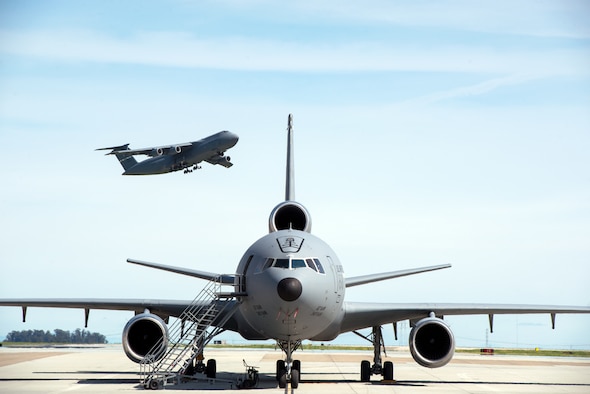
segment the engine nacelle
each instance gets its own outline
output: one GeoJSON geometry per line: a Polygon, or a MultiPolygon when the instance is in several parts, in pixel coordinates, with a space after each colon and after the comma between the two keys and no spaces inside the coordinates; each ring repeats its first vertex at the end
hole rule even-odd
{"type": "Polygon", "coordinates": [[[178,154],[182,152],[182,150],[181,146],[175,146],[171,149],[169,150],[169,154],[178,154]]]}
{"type": "Polygon", "coordinates": [[[286,201],[276,206],[271,213],[269,219],[269,232],[274,232],[279,230],[292,229],[311,232],[311,218],[307,209],[300,204],[293,201],[286,201]]]}
{"type": "Polygon", "coordinates": [[[149,313],[143,313],[137,315],[130,319],[124,328],[122,338],[122,342],[125,353],[130,360],[137,363],[141,362],[150,350],[158,344],[158,348],[153,361],[157,361],[165,354],[168,343],[168,328],[165,322],[159,316],[149,313]]]}
{"type": "Polygon", "coordinates": [[[412,356],[417,363],[425,367],[432,368],[437,368],[446,365],[452,358],[454,354],[455,344],[454,336],[450,328],[442,319],[434,317],[429,317],[418,321],[411,331],[409,338],[409,345],[412,356]]]}
{"type": "Polygon", "coordinates": [[[226,162],[229,163],[231,160],[230,156],[217,155],[216,157],[208,159],[208,161],[214,164],[222,164],[226,162]]]}

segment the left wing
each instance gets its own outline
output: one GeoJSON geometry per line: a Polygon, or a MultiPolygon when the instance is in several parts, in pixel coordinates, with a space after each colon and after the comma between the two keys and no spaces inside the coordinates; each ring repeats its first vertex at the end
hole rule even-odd
{"type": "Polygon", "coordinates": [[[493,315],[498,314],[550,314],[553,328],[555,327],[555,314],[571,314],[590,313],[590,307],[574,306],[530,305],[518,304],[514,305],[506,304],[483,304],[411,303],[369,303],[347,302],[345,306],[345,315],[342,322],[341,331],[345,332],[392,323],[405,320],[414,320],[429,317],[432,313],[439,317],[446,315],[489,315],[491,332],[493,329],[493,315]]]}
{"type": "Polygon", "coordinates": [[[214,165],[221,165],[227,168],[231,167],[234,164],[229,160],[231,160],[229,156],[224,156],[223,153],[219,153],[204,160],[207,162],[214,165]]]}

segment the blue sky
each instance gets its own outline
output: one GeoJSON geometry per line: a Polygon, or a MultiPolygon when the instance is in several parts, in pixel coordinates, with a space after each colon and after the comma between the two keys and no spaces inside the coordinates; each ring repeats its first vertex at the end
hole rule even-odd
{"type": "MultiPolygon", "coordinates": [[[[329,243],[338,255],[348,276],[450,262],[453,269],[348,289],[348,301],[418,302],[470,302],[590,305],[590,178],[590,30],[588,2],[572,1],[416,2],[276,2],[258,1],[80,2],[3,1],[0,5],[0,160],[2,234],[0,248],[0,298],[37,297],[96,297],[192,299],[203,285],[200,281],[125,264],[128,257],[231,274],[247,247],[266,232],[269,211],[284,198],[285,127],[288,112],[295,118],[296,198],[312,212],[313,232],[329,243]],[[224,128],[240,135],[240,143],[229,152],[236,166],[228,169],[203,165],[203,170],[188,176],[178,173],[152,177],[122,177],[119,163],[93,149],[126,143],[136,148],[196,140],[224,128]]],[[[588,316],[557,316],[557,330],[551,331],[549,316],[497,316],[489,342],[495,346],[590,348],[588,316]]],[[[20,323],[20,308],[0,308],[0,338],[13,329],[74,329],[83,325],[83,311],[30,309],[27,324],[20,323]]],[[[488,317],[448,318],[461,346],[482,346],[488,317]]],[[[92,311],[89,329],[118,340],[129,313],[92,311]]],[[[341,342],[356,342],[356,336],[342,336],[341,342]]]]}

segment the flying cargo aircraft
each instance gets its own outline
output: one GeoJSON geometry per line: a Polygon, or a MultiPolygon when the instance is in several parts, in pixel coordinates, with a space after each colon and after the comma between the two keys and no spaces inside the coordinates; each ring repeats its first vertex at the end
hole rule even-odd
{"type": "Polygon", "coordinates": [[[197,141],[171,145],[138,149],[130,149],[128,144],[118,146],[95,149],[99,150],[112,150],[106,155],[115,155],[125,170],[122,175],[146,175],[159,174],[182,170],[187,174],[199,168],[198,163],[205,161],[211,164],[217,164],[228,168],[233,165],[230,161],[230,157],[224,155],[225,151],[237,144],[238,136],[228,131],[222,131],[197,141]],[[140,162],[135,159],[134,155],[146,155],[151,157],[140,162]]]}
{"type": "Polygon", "coordinates": [[[412,356],[418,364],[430,368],[443,367],[454,355],[455,340],[450,327],[443,319],[445,315],[489,315],[490,328],[493,333],[493,315],[549,313],[554,328],[556,313],[590,313],[590,307],[533,305],[418,303],[364,303],[345,301],[345,288],[448,268],[446,264],[345,278],[342,264],[329,245],[311,233],[311,216],[307,209],[295,200],[292,116],[288,115],[288,130],[285,200],[272,209],[269,219],[269,233],[257,240],[245,251],[234,274],[223,274],[128,259],[131,263],[207,280],[209,284],[193,301],[110,299],[0,299],[0,306],[22,306],[24,321],[28,307],[84,308],[87,325],[90,309],[127,310],[136,312],[123,329],[122,342],[125,353],[133,361],[139,363],[144,387],[158,388],[177,371],[184,375],[197,370],[214,379],[217,368],[215,360],[203,361],[203,349],[210,339],[223,330],[235,331],[248,340],[274,339],[286,357],[277,361],[275,372],[279,387],[298,388],[303,366],[293,356],[304,340],[329,341],[344,333],[370,328],[373,333],[365,337],[373,344],[373,361],[363,360],[360,366],[360,380],[366,382],[374,375],[380,375],[386,380],[393,380],[393,363],[382,360],[383,340],[381,326],[392,323],[397,338],[397,322],[408,320],[410,324],[409,345],[412,356]],[[221,291],[224,286],[231,291],[221,291]]]}

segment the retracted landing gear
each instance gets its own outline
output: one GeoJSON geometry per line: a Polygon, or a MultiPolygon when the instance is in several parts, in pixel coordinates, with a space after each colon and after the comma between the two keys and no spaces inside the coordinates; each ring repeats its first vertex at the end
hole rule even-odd
{"type": "Polygon", "coordinates": [[[286,355],[286,360],[277,360],[276,365],[276,377],[280,388],[286,388],[288,383],[290,383],[292,389],[298,388],[301,372],[301,364],[300,360],[292,360],[292,353],[298,349],[301,345],[301,340],[296,341],[277,341],[277,343],[286,355]]]}
{"type": "Polygon", "coordinates": [[[393,381],[393,363],[390,361],[382,362],[381,351],[386,355],[381,326],[374,326],[372,329],[372,334],[368,336],[365,336],[355,331],[354,333],[363,338],[368,340],[373,344],[374,352],[374,357],[372,367],[368,360],[362,360],[360,368],[360,380],[363,382],[369,382],[371,375],[382,375],[384,381],[393,381]]]}

